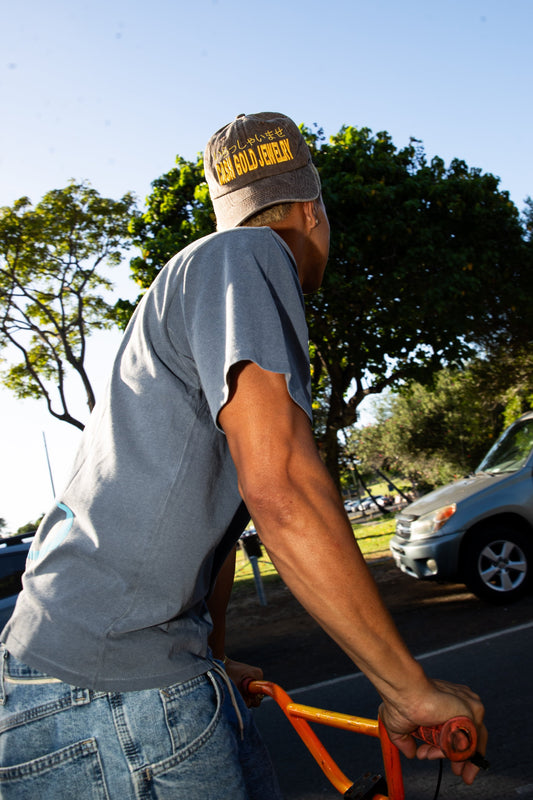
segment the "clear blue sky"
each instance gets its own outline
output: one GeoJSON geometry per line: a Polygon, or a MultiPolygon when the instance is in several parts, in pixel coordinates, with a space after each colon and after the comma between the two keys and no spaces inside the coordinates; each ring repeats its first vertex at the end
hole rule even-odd
{"type": "MultiPolygon", "coordinates": [[[[153,180],[172,167],[176,154],[193,160],[213,132],[240,112],[279,110],[308,125],[319,124],[329,136],[345,124],[388,131],[399,148],[413,136],[421,140],[428,156],[439,155],[448,163],[454,156],[497,176],[519,209],[533,190],[530,150],[533,133],[531,34],[533,27],[533,0],[328,0],[270,0],[264,4],[229,0],[29,0],[0,0],[0,205],[7,205],[26,194],[35,204],[47,190],[64,187],[70,179],[87,179],[102,195],[117,198],[130,189],[143,201],[153,180]]],[[[0,513],[12,530],[46,510],[52,498],[41,433],[45,432],[57,491],[65,478],[78,438],[71,426],[54,422],[39,402],[15,402],[6,390],[0,390],[0,513]]],[[[106,373],[117,338],[110,334],[104,343],[95,341],[91,357],[97,385],[106,373]]],[[[126,264],[116,275],[122,296],[128,283],[126,264]]]]}

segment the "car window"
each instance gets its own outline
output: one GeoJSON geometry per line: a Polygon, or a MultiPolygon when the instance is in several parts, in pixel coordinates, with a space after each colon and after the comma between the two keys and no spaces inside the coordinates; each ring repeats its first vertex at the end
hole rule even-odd
{"type": "Polygon", "coordinates": [[[22,589],[21,581],[22,575],[25,569],[27,555],[33,537],[15,536],[8,539],[0,539],[0,600],[16,594],[22,589]]]}
{"type": "Polygon", "coordinates": [[[517,471],[524,466],[533,448],[533,419],[527,419],[516,423],[505,430],[501,436],[489,451],[477,469],[475,473],[484,472],[497,473],[517,471]]]}
{"type": "Polygon", "coordinates": [[[23,570],[18,570],[7,575],[0,577],[0,599],[3,599],[19,593],[22,587],[21,579],[22,579],[23,570]]]}

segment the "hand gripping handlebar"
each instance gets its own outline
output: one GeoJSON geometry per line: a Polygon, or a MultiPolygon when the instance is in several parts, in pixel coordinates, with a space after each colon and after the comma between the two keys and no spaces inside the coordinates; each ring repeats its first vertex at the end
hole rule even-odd
{"type": "Polygon", "coordinates": [[[426,743],[440,748],[446,757],[451,761],[466,761],[473,756],[477,748],[477,733],[472,720],[464,716],[457,716],[438,726],[426,727],[419,727],[413,735],[426,743]]]}
{"type": "Polygon", "coordinates": [[[413,735],[426,743],[439,747],[448,759],[456,762],[470,760],[475,766],[485,770],[489,768],[489,763],[482,754],[477,751],[477,734],[474,724],[470,718],[463,716],[457,716],[440,725],[432,727],[419,727],[413,735]]]}

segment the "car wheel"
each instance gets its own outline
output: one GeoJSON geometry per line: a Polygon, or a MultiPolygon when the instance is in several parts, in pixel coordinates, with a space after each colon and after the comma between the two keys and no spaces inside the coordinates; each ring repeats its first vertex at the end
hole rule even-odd
{"type": "Polygon", "coordinates": [[[509,530],[503,525],[495,525],[479,532],[470,539],[463,554],[463,577],[468,588],[479,597],[492,603],[503,604],[516,601],[525,594],[531,582],[532,556],[531,539],[519,530],[509,530]]]}

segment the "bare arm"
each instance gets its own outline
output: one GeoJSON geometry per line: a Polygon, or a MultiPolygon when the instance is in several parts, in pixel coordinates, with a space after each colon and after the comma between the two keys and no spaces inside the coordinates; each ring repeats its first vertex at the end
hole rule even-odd
{"type": "Polygon", "coordinates": [[[236,547],[234,547],[226,559],[217,577],[213,591],[207,602],[207,604],[213,623],[213,629],[209,637],[209,644],[215,658],[224,661],[225,653],[226,611],[230,597],[234,579],[236,552],[236,547]]]}
{"type": "Polygon", "coordinates": [[[226,559],[219,573],[212,593],[207,604],[213,623],[213,628],[208,641],[215,658],[223,662],[227,673],[240,691],[248,706],[258,706],[261,701],[261,697],[257,695],[251,695],[244,691],[242,683],[245,678],[250,678],[260,681],[263,677],[263,672],[261,668],[236,661],[228,657],[225,650],[226,618],[226,612],[230,597],[234,580],[236,553],[236,547],[234,547],[226,559]]]}
{"type": "MultiPolygon", "coordinates": [[[[382,601],[376,586],[356,543],[339,495],[317,452],[308,418],[289,396],[284,375],[263,371],[255,363],[238,364],[232,375],[232,396],[220,413],[219,420],[226,434],[238,474],[240,490],[264,544],[284,581],[299,601],[370,679],[383,699],[382,715],[391,735],[407,755],[415,755],[414,741],[408,735],[418,724],[436,724],[456,714],[467,714],[475,719],[483,739],[486,735],[482,726],[483,707],[470,690],[446,689],[427,678],[419,664],[410,655],[382,601]]],[[[477,771],[471,764],[462,774],[469,783],[477,771]]]]}

